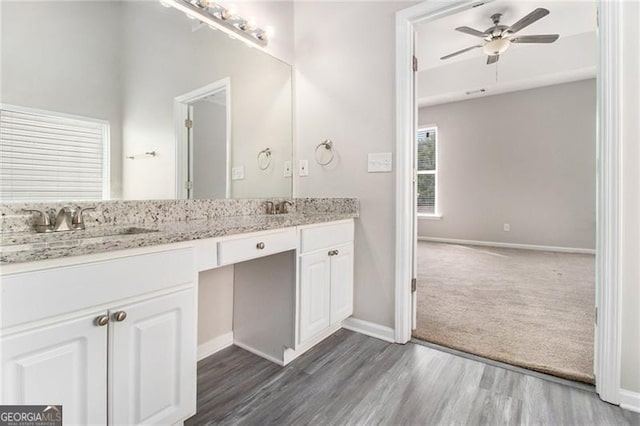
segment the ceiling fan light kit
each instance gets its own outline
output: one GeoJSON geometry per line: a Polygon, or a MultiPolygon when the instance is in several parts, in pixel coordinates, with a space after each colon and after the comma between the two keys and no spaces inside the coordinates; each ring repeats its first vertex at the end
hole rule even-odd
{"type": "Polygon", "coordinates": [[[558,34],[516,36],[515,34],[519,31],[530,25],[549,14],[549,10],[542,8],[538,8],[510,26],[500,24],[502,14],[498,13],[492,15],[491,19],[494,25],[483,32],[466,26],[456,28],[457,31],[470,35],[481,38],[483,43],[463,49],[441,57],[442,61],[480,47],[487,56],[487,64],[491,64],[497,62],[500,56],[510,47],[512,43],[533,43],[537,44],[544,43],[546,44],[555,42],[559,38],[558,34]]]}
{"type": "Polygon", "coordinates": [[[497,38],[485,44],[482,49],[485,54],[489,56],[495,55],[499,55],[504,52],[510,47],[511,43],[510,39],[502,38],[497,38]]]}

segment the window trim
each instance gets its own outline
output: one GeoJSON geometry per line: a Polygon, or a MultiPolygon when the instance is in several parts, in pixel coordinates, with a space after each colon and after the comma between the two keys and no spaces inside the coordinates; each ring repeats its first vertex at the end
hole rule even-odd
{"type": "Polygon", "coordinates": [[[442,217],[439,204],[439,193],[438,189],[439,185],[439,158],[440,154],[439,145],[439,130],[437,125],[433,124],[419,126],[416,131],[415,155],[416,161],[416,214],[418,219],[433,220],[440,220],[442,217]],[[417,157],[418,143],[417,134],[423,131],[435,131],[436,136],[435,147],[435,170],[418,170],[417,157]],[[421,213],[417,211],[417,175],[426,175],[427,174],[434,175],[435,186],[434,191],[434,213],[421,213]]]}
{"type": "MultiPolygon", "coordinates": [[[[111,165],[110,150],[111,141],[110,136],[110,124],[108,120],[100,119],[78,115],[63,113],[44,109],[20,106],[12,104],[0,103],[0,109],[3,110],[27,113],[46,115],[74,120],[78,120],[96,123],[102,126],[103,138],[103,165],[102,170],[103,174],[102,181],[102,199],[97,201],[111,200],[110,188],[111,190],[110,179],[110,169],[111,165]]],[[[59,200],[63,202],[68,200],[59,200]]]]}

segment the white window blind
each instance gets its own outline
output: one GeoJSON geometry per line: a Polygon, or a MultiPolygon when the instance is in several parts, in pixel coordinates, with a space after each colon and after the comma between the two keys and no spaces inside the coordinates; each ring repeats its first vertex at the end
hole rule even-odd
{"type": "Polygon", "coordinates": [[[66,115],[52,112],[2,105],[0,112],[0,201],[92,200],[107,199],[109,190],[108,167],[109,125],[104,121],[66,115]]]}
{"type": "Polygon", "coordinates": [[[417,137],[417,190],[418,194],[417,199],[417,210],[418,214],[429,215],[435,215],[438,213],[437,198],[437,128],[433,127],[418,130],[417,137]]]}

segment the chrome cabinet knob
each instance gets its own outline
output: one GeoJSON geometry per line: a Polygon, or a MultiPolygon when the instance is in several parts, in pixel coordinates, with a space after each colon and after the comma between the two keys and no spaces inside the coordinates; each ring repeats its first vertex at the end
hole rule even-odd
{"type": "Polygon", "coordinates": [[[107,315],[101,315],[95,318],[95,324],[98,326],[106,326],[109,322],[109,316],[107,315]]]}
{"type": "Polygon", "coordinates": [[[264,242],[259,242],[256,246],[257,249],[261,250],[265,248],[265,246],[264,242]]]}
{"type": "Polygon", "coordinates": [[[121,322],[125,320],[127,316],[127,313],[124,311],[118,311],[113,314],[113,319],[118,322],[121,322]]]}

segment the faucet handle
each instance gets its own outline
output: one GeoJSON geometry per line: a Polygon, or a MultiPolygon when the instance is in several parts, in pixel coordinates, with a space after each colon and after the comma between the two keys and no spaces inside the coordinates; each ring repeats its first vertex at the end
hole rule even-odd
{"type": "Polygon", "coordinates": [[[86,207],[84,208],[78,207],[74,214],[73,213],[72,224],[73,229],[80,230],[84,230],[85,226],[83,214],[85,211],[92,210],[96,210],[96,207],[86,207]]]}
{"type": "Polygon", "coordinates": [[[39,213],[39,217],[37,220],[35,228],[38,233],[52,232],[50,217],[48,213],[43,209],[26,209],[22,211],[26,212],[39,213]]]}
{"type": "Polygon", "coordinates": [[[274,203],[271,201],[265,201],[265,208],[266,214],[274,214],[274,203]]]}
{"type": "Polygon", "coordinates": [[[284,214],[288,213],[287,206],[293,206],[293,203],[287,200],[285,200],[281,202],[279,206],[279,212],[283,214],[284,214]]]}

